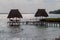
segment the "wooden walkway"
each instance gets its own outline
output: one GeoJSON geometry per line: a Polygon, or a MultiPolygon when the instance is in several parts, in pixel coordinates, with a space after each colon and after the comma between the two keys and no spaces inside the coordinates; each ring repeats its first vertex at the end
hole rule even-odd
{"type": "Polygon", "coordinates": [[[10,26],[11,25],[13,24],[14,25],[21,25],[19,24],[26,25],[37,25],[44,26],[55,27],[60,27],[60,23],[58,22],[46,22],[36,21],[32,20],[34,21],[31,20],[27,21],[19,21],[15,23],[16,22],[10,22],[12,21],[8,22],[10,26]]]}

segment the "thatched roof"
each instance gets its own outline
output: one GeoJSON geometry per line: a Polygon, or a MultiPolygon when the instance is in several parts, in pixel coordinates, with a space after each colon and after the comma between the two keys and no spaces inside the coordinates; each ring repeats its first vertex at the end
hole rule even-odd
{"type": "Polygon", "coordinates": [[[44,17],[48,17],[48,15],[46,11],[44,10],[46,9],[38,9],[38,10],[35,15],[35,17],[42,17],[40,16],[44,17]]]}
{"type": "Polygon", "coordinates": [[[18,9],[11,9],[11,10],[7,18],[12,18],[17,17],[18,18],[22,18],[22,16],[18,9]]]}

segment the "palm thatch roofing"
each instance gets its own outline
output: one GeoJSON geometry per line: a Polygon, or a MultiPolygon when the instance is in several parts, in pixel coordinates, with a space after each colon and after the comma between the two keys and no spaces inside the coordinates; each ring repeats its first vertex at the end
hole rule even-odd
{"type": "Polygon", "coordinates": [[[18,9],[11,9],[11,10],[7,18],[16,18],[14,17],[18,18],[22,18],[22,16],[18,9]]]}
{"type": "Polygon", "coordinates": [[[38,10],[35,15],[35,17],[42,17],[40,16],[44,17],[48,17],[48,15],[46,11],[44,10],[46,9],[38,9],[38,10]]]}

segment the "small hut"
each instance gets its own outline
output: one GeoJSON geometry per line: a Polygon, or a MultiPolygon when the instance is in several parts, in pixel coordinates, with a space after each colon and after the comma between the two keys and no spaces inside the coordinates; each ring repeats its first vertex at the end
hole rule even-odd
{"type": "Polygon", "coordinates": [[[11,9],[11,10],[7,18],[9,18],[9,25],[17,25],[15,24],[19,25],[20,21],[20,18],[22,18],[22,16],[18,9],[11,9]]]}

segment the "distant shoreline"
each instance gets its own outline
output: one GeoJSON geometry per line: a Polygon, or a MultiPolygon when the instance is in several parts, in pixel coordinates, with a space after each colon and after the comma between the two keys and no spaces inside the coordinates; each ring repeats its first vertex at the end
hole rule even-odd
{"type": "Polygon", "coordinates": [[[7,13],[0,13],[1,14],[9,14],[7,13]]]}
{"type": "MultiPolygon", "coordinates": [[[[36,14],[34,13],[20,13],[23,14],[36,14]]],[[[1,14],[10,14],[8,13],[0,13],[1,14]]]]}

